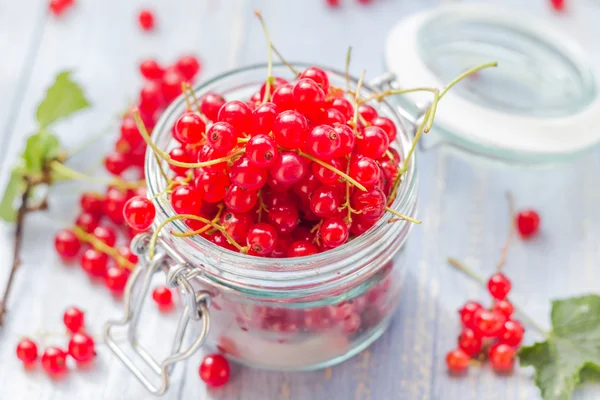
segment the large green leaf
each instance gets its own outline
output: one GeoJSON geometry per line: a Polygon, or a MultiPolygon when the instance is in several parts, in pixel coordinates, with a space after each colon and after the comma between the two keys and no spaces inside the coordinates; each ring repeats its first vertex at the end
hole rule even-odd
{"type": "Polygon", "coordinates": [[[14,206],[16,197],[22,192],[24,183],[23,180],[22,172],[20,168],[16,168],[12,170],[10,179],[0,203],[0,219],[1,219],[7,222],[12,222],[16,221],[17,215],[17,210],[14,206]]]}
{"type": "Polygon", "coordinates": [[[60,119],[68,116],[77,111],[88,107],[89,103],[84,94],[80,86],[70,78],[71,71],[65,71],[58,74],[54,83],[47,91],[46,96],[37,108],[36,117],[41,129],[45,128],[60,119]]]}

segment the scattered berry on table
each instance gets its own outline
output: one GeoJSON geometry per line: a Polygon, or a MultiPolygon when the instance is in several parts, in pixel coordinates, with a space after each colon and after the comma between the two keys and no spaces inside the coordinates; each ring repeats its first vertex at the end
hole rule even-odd
{"type": "Polygon", "coordinates": [[[488,281],[488,290],[492,297],[498,300],[504,300],[509,293],[511,288],[511,283],[509,279],[502,273],[499,272],[492,275],[488,281]]]}
{"type": "Polygon", "coordinates": [[[509,345],[501,343],[497,343],[490,347],[488,353],[488,357],[491,365],[494,370],[498,372],[509,372],[513,369],[516,356],[516,352],[515,348],[509,345]]]}
{"type": "Polygon", "coordinates": [[[75,1],[73,0],[50,0],[49,5],[50,12],[55,16],[57,17],[63,15],[66,10],[74,5],[75,1]]]}
{"type": "Polygon", "coordinates": [[[516,218],[516,222],[518,230],[522,238],[529,238],[537,234],[539,230],[540,226],[540,216],[536,211],[532,210],[523,210],[517,214],[516,218]]]}
{"type": "Polygon", "coordinates": [[[204,357],[204,358],[199,368],[199,374],[202,380],[210,387],[217,387],[225,385],[229,381],[230,375],[230,370],[229,363],[223,355],[219,354],[212,354],[204,357]]]}
{"type": "Polygon", "coordinates": [[[72,333],[78,332],[83,329],[85,321],[85,316],[83,311],[76,307],[70,307],[65,310],[63,317],[63,321],[66,328],[72,333]]]}
{"type": "Polygon", "coordinates": [[[93,359],[95,355],[95,345],[94,341],[90,336],[85,333],[74,333],[71,338],[68,344],[68,352],[71,357],[78,362],[87,362],[93,359]]]}
{"type": "Polygon", "coordinates": [[[556,11],[561,12],[565,11],[566,5],[566,0],[550,0],[550,4],[552,8],[556,11]]]}
{"type": "Polygon", "coordinates": [[[41,359],[42,365],[47,374],[53,376],[61,375],[67,371],[67,367],[66,360],[67,353],[63,350],[57,347],[50,347],[45,350],[43,354],[41,359]]]}
{"type": "Polygon", "coordinates": [[[19,360],[20,360],[25,364],[31,364],[37,360],[38,354],[38,348],[36,343],[32,339],[25,338],[20,341],[17,346],[16,351],[17,356],[19,360]]]}
{"type": "Polygon", "coordinates": [[[172,294],[171,290],[165,286],[160,286],[155,288],[152,293],[152,297],[156,304],[161,308],[166,308],[171,307],[173,303],[172,294]]]}
{"type": "Polygon", "coordinates": [[[449,352],[446,356],[446,362],[448,370],[452,373],[461,373],[467,370],[470,363],[470,359],[469,355],[464,352],[464,351],[460,349],[456,349],[449,352]]]}
{"type": "Polygon", "coordinates": [[[150,31],[154,29],[155,27],[155,17],[153,12],[149,10],[144,9],[139,12],[138,17],[138,21],[141,28],[145,31],[150,31]]]}

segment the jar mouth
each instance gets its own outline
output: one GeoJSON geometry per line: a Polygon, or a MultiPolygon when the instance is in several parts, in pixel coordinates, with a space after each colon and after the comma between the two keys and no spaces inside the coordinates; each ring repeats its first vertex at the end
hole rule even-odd
{"type": "MultiPolygon", "coordinates": [[[[406,238],[412,224],[404,220],[389,224],[385,215],[368,231],[342,246],[309,256],[290,258],[262,258],[239,253],[220,247],[198,235],[182,238],[168,234],[169,231],[185,232],[190,230],[182,220],[175,220],[165,227],[160,235],[160,246],[180,261],[202,266],[210,274],[224,280],[237,281],[241,279],[252,286],[262,287],[260,282],[269,281],[277,286],[279,282],[304,279],[309,286],[315,277],[321,282],[326,275],[335,276],[347,271],[349,260],[354,260],[360,268],[375,261],[374,253],[379,250],[384,258],[388,251],[390,259],[406,238]]],[[[265,80],[267,75],[267,64],[256,64],[226,72],[195,86],[194,90],[198,98],[207,93],[215,91],[223,95],[228,100],[233,100],[227,94],[237,93],[249,98],[265,80]],[[250,86],[242,82],[226,82],[236,77],[255,75],[260,71],[264,71],[264,78],[250,86]]],[[[154,228],[175,213],[168,201],[162,201],[160,194],[165,187],[158,163],[150,147],[146,153],[145,168],[148,196],[152,199],[157,210],[154,228]]],[[[409,163],[396,197],[390,208],[402,214],[413,217],[416,212],[417,182],[416,159],[414,154],[409,163]]],[[[163,150],[172,145],[171,126],[186,107],[184,95],[180,95],[162,114],[152,133],[152,140],[163,150]]],[[[411,148],[413,134],[406,129],[407,123],[390,103],[385,100],[374,105],[380,114],[392,119],[398,128],[395,146],[403,161],[411,148]]],[[[313,64],[293,62],[293,66],[298,69],[317,66],[327,72],[331,81],[345,85],[346,75],[334,69],[313,64]]],[[[273,75],[285,78],[293,76],[284,64],[276,62],[273,66],[273,75]]],[[[370,85],[362,83],[361,96],[366,97],[377,92],[370,85]]],[[[355,88],[359,79],[350,75],[350,85],[355,88]]],[[[165,161],[161,161],[163,168],[169,169],[165,161]]]]}

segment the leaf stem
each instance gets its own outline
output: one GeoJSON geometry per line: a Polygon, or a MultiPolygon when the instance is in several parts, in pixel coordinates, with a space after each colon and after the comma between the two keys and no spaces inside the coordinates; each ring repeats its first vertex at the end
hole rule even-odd
{"type": "Polygon", "coordinates": [[[497,265],[497,271],[501,272],[505,264],[508,251],[511,243],[515,234],[516,230],[515,217],[514,219],[515,213],[514,200],[512,194],[508,191],[506,195],[508,204],[510,223],[509,232],[505,244],[502,249],[500,258],[497,265]]]}
{"type": "MultiPolygon", "coordinates": [[[[454,258],[451,257],[447,259],[448,264],[449,264],[483,286],[483,287],[487,287],[487,281],[480,275],[466,266],[466,265],[454,258]]],[[[515,310],[527,324],[546,337],[550,336],[550,332],[541,327],[538,323],[526,314],[522,309],[512,302],[511,303],[515,310]]]]}
{"type": "Polygon", "coordinates": [[[267,42],[268,52],[268,59],[267,74],[268,74],[266,83],[264,96],[262,100],[263,103],[270,99],[271,92],[271,88],[273,76],[272,77],[273,61],[273,49],[272,44],[268,30],[266,24],[262,15],[258,9],[254,11],[255,16],[259,19],[267,42]]]}
{"type": "Polygon", "coordinates": [[[360,96],[360,91],[364,78],[365,74],[365,70],[363,70],[358,80],[355,94],[354,99],[354,114],[352,120],[353,129],[355,137],[359,137],[358,130],[358,121],[360,116],[358,111],[360,96]]]}
{"type": "Polygon", "coordinates": [[[126,181],[118,178],[106,179],[99,177],[89,176],[72,169],[61,163],[55,160],[55,161],[50,162],[49,166],[51,170],[69,179],[116,186],[123,189],[135,189],[144,186],[145,182],[143,181],[126,181]]]}
{"type": "Polygon", "coordinates": [[[327,163],[299,150],[298,151],[299,155],[319,164],[324,167],[337,174],[347,181],[351,183],[362,191],[368,191],[365,187],[347,174],[327,163]]]}

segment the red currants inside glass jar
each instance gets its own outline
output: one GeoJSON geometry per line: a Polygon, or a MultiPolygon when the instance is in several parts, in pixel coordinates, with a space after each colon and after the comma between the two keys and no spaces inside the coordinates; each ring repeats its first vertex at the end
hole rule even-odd
{"type": "Polygon", "coordinates": [[[188,89],[168,107],[150,135],[138,114],[134,113],[140,133],[149,146],[145,161],[148,198],[153,202],[136,201],[140,206],[124,219],[149,232],[138,236],[133,245],[141,263],[132,274],[125,294],[126,318],[106,324],[107,343],[151,392],[163,393],[168,386],[170,365],[191,355],[202,345],[214,347],[225,341],[227,357],[248,366],[280,370],[308,370],[330,366],[355,355],[377,339],[386,329],[399,302],[401,277],[405,269],[402,250],[415,219],[417,204],[417,171],[413,153],[420,133],[430,129],[437,102],[445,91],[431,90],[433,101],[413,139],[397,109],[386,101],[387,96],[404,91],[378,92],[360,79],[320,66],[271,62],[227,72],[192,89],[188,89]],[[134,301],[147,291],[152,273],[166,271],[166,284],[182,291],[185,306],[171,356],[160,363],[148,358],[135,342],[135,330],[142,301],[134,301]],[[129,325],[132,345],[157,374],[154,384],[121,349],[110,333],[115,325],[129,325]],[[200,333],[189,347],[182,348],[182,338],[189,321],[201,325],[200,333]],[[196,155],[187,160],[171,158],[170,154],[196,155]],[[219,99],[219,112],[214,112],[214,98],[219,99]]]}

